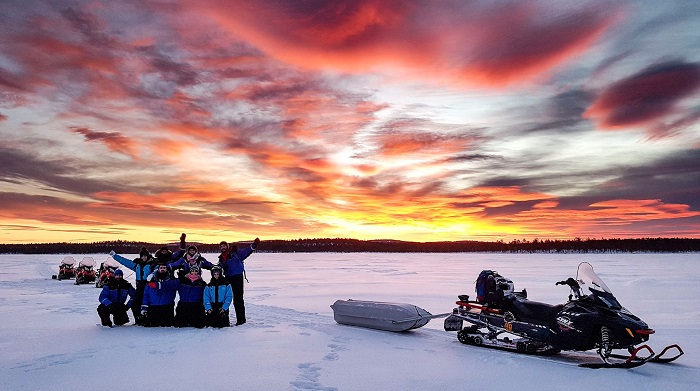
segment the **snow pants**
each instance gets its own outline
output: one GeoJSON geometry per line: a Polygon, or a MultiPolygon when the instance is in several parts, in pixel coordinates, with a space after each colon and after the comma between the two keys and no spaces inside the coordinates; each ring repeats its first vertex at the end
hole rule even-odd
{"type": "Polygon", "coordinates": [[[244,274],[238,274],[236,275],[226,277],[226,279],[231,285],[233,293],[233,305],[236,317],[236,324],[241,324],[246,323],[246,318],[244,300],[243,296],[244,294],[244,274]]]}
{"type": "Polygon", "coordinates": [[[225,310],[222,314],[220,310],[222,307],[222,303],[212,303],[212,313],[205,316],[206,325],[210,327],[218,328],[225,327],[230,327],[229,310],[225,310]]]}
{"type": "Polygon", "coordinates": [[[141,307],[143,300],[144,292],[147,281],[142,280],[140,281],[136,281],[135,295],[132,302],[132,313],[135,319],[135,323],[138,325],[143,325],[143,320],[141,314],[141,307]]]}
{"type": "Polygon", "coordinates": [[[110,319],[110,315],[113,315],[114,323],[119,326],[125,324],[129,322],[129,318],[127,313],[128,307],[123,304],[113,303],[109,307],[101,304],[97,307],[97,311],[103,326],[112,326],[112,320],[110,319]]]}
{"type": "Polygon", "coordinates": [[[205,312],[203,302],[184,302],[180,301],[177,306],[174,321],[174,327],[192,327],[201,328],[205,327],[205,312]]]}
{"type": "Polygon", "coordinates": [[[143,318],[143,325],[149,327],[169,327],[173,326],[174,320],[174,304],[170,304],[166,305],[161,305],[149,306],[147,311],[147,315],[143,318]]]}

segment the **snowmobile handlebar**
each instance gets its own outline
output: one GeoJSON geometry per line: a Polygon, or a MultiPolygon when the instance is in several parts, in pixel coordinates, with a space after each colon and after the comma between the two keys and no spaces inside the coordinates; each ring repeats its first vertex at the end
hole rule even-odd
{"type": "Polygon", "coordinates": [[[574,296],[577,299],[581,298],[582,296],[579,283],[573,278],[569,277],[567,280],[558,282],[554,285],[565,285],[569,286],[573,294],[569,294],[569,300],[570,302],[574,296]]]}
{"type": "Polygon", "coordinates": [[[571,277],[564,281],[555,282],[557,283],[554,285],[566,285],[572,288],[573,289],[580,289],[580,286],[576,280],[571,277]]]}

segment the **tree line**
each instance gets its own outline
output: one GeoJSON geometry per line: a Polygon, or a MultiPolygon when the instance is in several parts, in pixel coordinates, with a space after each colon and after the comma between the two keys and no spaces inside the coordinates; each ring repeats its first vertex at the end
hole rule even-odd
{"type": "MultiPolygon", "coordinates": [[[[663,253],[700,252],[700,239],[680,238],[588,239],[577,238],[570,240],[513,240],[509,242],[499,241],[491,242],[475,241],[414,242],[394,240],[364,240],[341,238],[323,238],[315,239],[271,240],[261,242],[258,251],[284,253],[305,252],[363,252],[408,253],[496,252],[515,253],[615,253],[654,252],[663,253]]],[[[33,254],[107,254],[112,250],[121,254],[138,254],[141,248],[145,247],[152,253],[166,244],[171,250],[177,249],[178,243],[158,244],[143,242],[119,241],[105,241],[90,243],[45,243],[23,244],[0,244],[0,253],[33,254]]],[[[202,253],[219,253],[218,243],[194,243],[202,253]]],[[[238,242],[238,246],[248,246],[251,242],[238,242]]]]}

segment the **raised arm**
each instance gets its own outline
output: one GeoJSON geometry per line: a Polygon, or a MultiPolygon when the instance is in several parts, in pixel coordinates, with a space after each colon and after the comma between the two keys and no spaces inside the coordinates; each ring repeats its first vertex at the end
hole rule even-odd
{"type": "Polygon", "coordinates": [[[203,257],[200,256],[201,262],[201,267],[205,269],[211,270],[211,269],[214,265],[203,257]]]}
{"type": "Polygon", "coordinates": [[[115,260],[124,266],[133,271],[135,271],[136,267],[137,266],[135,262],[120,255],[115,253],[114,251],[111,251],[110,254],[115,260]]]}
{"type": "Polygon", "coordinates": [[[242,260],[243,260],[249,256],[250,256],[252,252],[258,249],[260,241],[260,239],[256,237],[249,247],[244,247],[240,248],[236,251],[236,255],[242,260]]]}
{"type": "Polygon", "coordinates": [[[174,262],[170,263],[167,264],[167,265],[170,270],[174,270],[180,267],[184,264],[185,260],[184,257],[180,257],[179,259],[174,262]]]}

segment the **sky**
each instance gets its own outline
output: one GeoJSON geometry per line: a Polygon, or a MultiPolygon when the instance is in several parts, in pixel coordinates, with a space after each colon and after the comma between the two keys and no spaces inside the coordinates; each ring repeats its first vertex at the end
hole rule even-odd
{"type": "Polygon", "coordinates": [[[398,0],[316,1],[63,1],[3,0],[0,19],[0,243],[124,240],[174,242],[182,231],[193,241],[212,243],[224,240],[322,238],[392,239],[416,241],[668,237],[700,237],[700,5],[695,1],[424,1],[398,0]]]}

